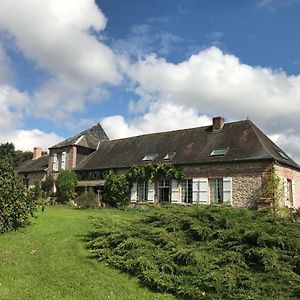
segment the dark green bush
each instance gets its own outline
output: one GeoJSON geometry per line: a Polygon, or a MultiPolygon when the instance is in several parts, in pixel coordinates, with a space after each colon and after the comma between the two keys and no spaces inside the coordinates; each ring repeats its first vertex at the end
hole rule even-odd
{"type": "Polygon", "coordinates": [[[43,190],[47,196],[50,196],[53,190],[53,187],[55,182],[52,176],[47,176],[45,182],[44,180],[41,184],[42,191],[43,190]]]}
{"type": "Polygon", "coordinates": [[[87,209],[90,208],[95,208],[99,207],[99,200],[97,195],[93,190],[90,190],[86,191],[77,197],[75,202],[79,208],[87,209]]]}
{"type": "Polygon", "coordinates": [[[106,224],[100,220],[96,230],[90,236],[89,246],[96,257],[117,268],[136,275],[143,284],[152,289],[171,293],[182,299],[284,299],[298,299],[300,290],[300,277],[299,273],[300,263],[300,224],[295,223],[289,219],[276,216],[267,211],[254,212],[246,209],[234,209],[223,207],[208,207],[204,206],[184,207],[164,206],[166,207],[149,208],[143,212],[137,211],[141,218],[134,222],[119,222],[106,224]]]}

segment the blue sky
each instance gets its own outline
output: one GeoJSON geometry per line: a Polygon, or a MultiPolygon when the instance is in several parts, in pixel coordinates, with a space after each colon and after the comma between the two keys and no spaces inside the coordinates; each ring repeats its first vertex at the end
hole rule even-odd
{"type": "Polygon", "coordinates": [[[30,149],[37,146],[47,147],[100,121],[111,138],[116,138],[151,132],[206,125],[210,124],[211,116],[222,115],[228,121],[249,118],[256,124],[287,152],[300,162],[300,75],[300,57],[299,20],[300,0],[230,0],[226,1],[216,0],[126,0],[43,0],[1,0],[0,8],[0,142],[13,141],[18,149],[30,149]]]}

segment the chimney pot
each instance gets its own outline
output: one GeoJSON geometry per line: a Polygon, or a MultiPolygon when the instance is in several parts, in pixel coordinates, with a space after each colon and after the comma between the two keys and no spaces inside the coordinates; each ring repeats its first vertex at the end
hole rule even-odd
{"type": "Polygon", "coordinates": [[[38,147],[34,147],[33,152],[33,159],[36,159],[42,156],[42,148],[38,147]]]}
{"type": "Polygon", "coordinates": [[[224,118],[219,116],[217,117],[213,117],[213,124],[212,131],[214,132],[221,131],[224,125],[224,118]]]}

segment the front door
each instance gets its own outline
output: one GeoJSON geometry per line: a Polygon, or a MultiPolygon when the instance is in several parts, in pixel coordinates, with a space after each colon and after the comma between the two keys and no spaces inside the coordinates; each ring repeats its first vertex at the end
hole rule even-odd
{"type": "Polygon", "coordinates": [[[159,202],[169,202],[171,201],[170,196],[170,181],[168,180],[161,180],[160,179],[159,184],[159,202]]]}

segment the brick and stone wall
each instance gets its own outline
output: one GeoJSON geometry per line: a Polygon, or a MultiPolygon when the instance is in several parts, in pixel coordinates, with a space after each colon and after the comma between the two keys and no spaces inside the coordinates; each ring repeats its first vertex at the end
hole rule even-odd
{"type": "MultiPolygon", "coordinates": [[[[295,195],[294,204],[296,208],[299,208],[300,206],[300,172],[297,170],[293,169],[289,167],[283,166],[285,165],[276,164],[275,167],[277,174],[281,180],[283,185],[283,179],[285,178],[291,180],[293,180],[295,184],[295,195]]],[[[280,204],[278,205],[283,206],[284,206],[284,202],[283,198],[280,204]]],[[[283,186],[282,187],[283,190],[283,186]]]]}
{"type": "Polygon", "coordinates": [[[198,177],[209,178],[217,178],[232,177],[232,206],[237,207],[247,207],[256,208],[261,196],[262,179],[262,175],[270,168],[271,164],[270,162],[264,162],[258,161],[256,162],[246,162],[211,164],[207,164],[184,166],[183,169],[188,178],[194,178],[198,177]]]}

